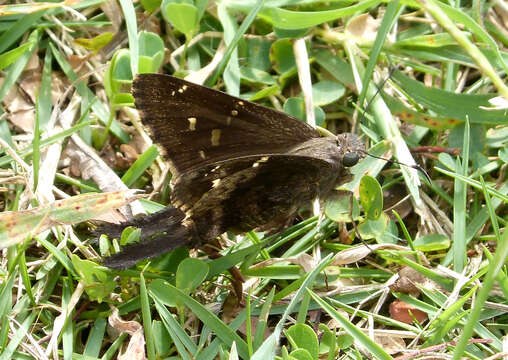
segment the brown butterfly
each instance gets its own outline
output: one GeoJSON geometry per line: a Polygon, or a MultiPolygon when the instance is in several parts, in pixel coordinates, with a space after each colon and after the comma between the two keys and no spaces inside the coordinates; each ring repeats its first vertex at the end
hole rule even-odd
{"type": "Polygon", "coordinates": [[[349,174],[347,168],[356,164],[364,150],[362,142],[353,134],[345,133],[332,137],[323,137],[311,126],[284,113],[208,88],[194,84],[172,76],[157,74],[140,74],[133,81],[133,95],[143,123],[150,129],[154,139],[162,147],[169,162],[173,178],[172,205],[159,212],[116,225],[110,224],[101,227],[96,231],[118,238],[126,225],[141,228],[140,242],[124,247],[122,251],[104,259],[104,264],[113,268],[129,268],[139,261],[160,255],[182,246],[195,247],[210,241],[228,230],[244,232],[256,228],[266,229],[283,223],[304,204],[316,198],[326,198],[337,184],[346,180],[349,174]]]}

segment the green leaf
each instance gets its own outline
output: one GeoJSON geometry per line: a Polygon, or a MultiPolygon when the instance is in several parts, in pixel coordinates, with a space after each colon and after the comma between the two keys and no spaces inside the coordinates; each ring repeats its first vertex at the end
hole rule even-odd
{"type": "MultiPolygon", "coordinates": [[[[292,346],[296,349],[304,349],[308,352],[312,359],[317,359],[319,354],[319,345],[317,337],[313,329],[309,326],[305,324],[295,324],[287,329],[285,333],[288,339],[292,346]]],[[[290,356],[294,356],[292,352],[290,356]]]]}
{"type": "Polygon", "coordinates": [[[508,163],[508,147],[503,147],[505,148],[501,148],[498,152],[498,155],[500,159],[501,160],[505,163],[508,163]]]}
{"type": "Polygon", "coordinates": [[[390,219],[388,221],[387,227],[386,227],[384,232],[376,237],[376,241],[379,243],[390,244],[395,244],[399,241],[398,234],[398,228],[395,222],[390,219]]]}
{"type": "Polygon", "coordinates": [[[360,208],[359,210],[358,200],[354,197],[352,193],[347,191],[336,191],[332,196],[327,199],[325,207],[325,212],[326,216],[333,220],[337,222],[352,222],[351,216],[353,216],[353,219],[357,220],[360,214],[360,208]],[[351,205],[353,205],[353,209],[351,209],[351,205]]]}
{"type": "Polygon", "coordinates": [[[159,8],[160,5],[162,0],[140,0],[141,3],[143,7],[146,11],[150,13],[159,8]]]}
{"type": "Polygon", "coordinates": [[[156,33],[143,31],[138,34],[139,52],[139,60],[138,73],[150,73],[157,72],[162,65],[164,59],[164,55],[165,49],[163,40],[156,33]]]}
{"type": "MultiPolygon", "coordinates": [[[[299,97],[293,97],[288,99],[284,104],[283,108],[284,112],[288,113],[288,114],[301,120],[305,120],[306,118],[305,104],[303,98],[299,97]]],[[[323,124],[326,116],[323,110],[319,107],[314,107],[315,121],[318,126],[324,125],[323,124]]]]}
{"type": "Polygon", "coordinates": [[[89,50],[96,52],[100,51],[103,48],[113,39],[115,33],[109,32],[105,32],[93,38],[77,38],[72,42],[83,47],[89,50]]]}
{"type": "Polygon", "coordinates": [[[449,248],[451,243],[449,238],[442,234],[429,234],[418,238],[414,241],[414,245],[417,250],[424,252],[444,250],[449,248]]]}
{"type": "Polygon", "coordinates": [[[280,73],[285,73],[296,68],[296,61],[294,57],[292,41],[289,39],[281,39],[283,40],[278,40],[273,43],[270,50],[270,60],[274,68],[280,73]]]}
{"type": "Polygon", "coordinates": [[[335,333],[330,330],[325,324],[321,323],[319,325],[319,329],[322,333],[320,340],[319,349],[319,353],[320,355],[328,353],[328,359],[334,359],[337,351],[337,339],[335,333]]]}
{"type": "Polygon", "coordinates": [[[304,360],[313,360],[318,358],[316,357],[312,357],[308,350],[304,349],[296,349],[289,354],[289,359],[304,360]]]}
{"type": "Polygon", "coordinates": [[[176,274],[176,287],[182,291],[183,293],[188,294],[195,289],[205,280],[209,270],[209,265],[200,260],[193,258],[185,258],[179,265],[176,274]]]}
{"type": "Polygon", "coordinates": [[[374,220],[370,220],[368,219],[364,222],[358,225],[358,230],[363,239],[379,238],[386,230],[390,219],[386,214],[382,213],[380,217],[374,220]]]}
{"type": "Polygon", "coordinates": [[[189,38],[190,38],[196,29],[197,25],[198,15],[198,9],[191,3],[181,1],[171,0],[164,0],[161,6],[163,17],[174,27],[179,31],[184,34],[189,38]]]}
{"type": "Polygon", "coordinates": [[[492,107],[488,101],[498,94],[477,95],[467,94],[459,94],[434,87],[430,88],[418,81],[414,80],[395,70],[391,78],[413,98],[415,102],[439,115],[450,118],[452,120],[463,122],[468,118],[471,124],[480,124],[499,125],[508,123],[508,115],[505,110],[485,110],[492,107]]]}
{"type": "Polygon", "coordinates": [[[128,244],[135,243],[139,241],[141,233],[141,229],[137,228],[133,226],[127,226],[122,232],[120,240],[120,246],[124,246],[128,244]]]}
{"type": "Polygon", "coordinates": [[[30,41],[14,49],[2,54],[0,54],[0,70],[4,69],[5,68],[16,61],[17,59],[27,51],[31,51],[32,46],[37,43],[34,41],[30,41]]]}
{"type": "Polygon", "coordinates": [[[102,300],[109,297],[116,287],[116,283],[114,280],[114,274],[105,268],[92,261],[80,259],[77,255],[73,254],[72,257],[72,263],[75,269],[78,274],[86,292],[92,301],[102,302],[102,300]]]}
{"type": "Polygon", "coordinates": [[[158,149],[156,145],[152,145],[142,154],[136,160],[127,171],[122,178],[122,181],[128,186],[133,185],[135,181],[139,179],[145,171],[155,160],[159,154],[158,149]]]}
{"type": "MultiPolygon", "coordinates": [[[[483,125],[477,124],[470,124],[469,149],[469,155],[471,156],[477,152],[483,153],[486,146],[485,135],[485,129],[483,125]]],[[[465,124],[460,124],[451,130],[448,137],[448,143],[450,147],[455,148],[463,149],[464,142],[465,124]]]]}
{"type": "Polygon", "coordinates": [[[361,178],[359,190],[360,198],[360,202],[364,211],[368,220],[377,220],[381,216],[383,209],[383,195],[381,187],[377,180],[373,176],[366,175],[361,178]]]}
{"type": "Polygon", "coordinates": [[[345,334],[337,336],[337,344],[340,349],[344,350],[350,347],[354,344],[354,339],[351,335],[347,334],[345,334]]]}
{"type": "Polygon", "coordinates": [[[275,27],[286,30],[307,28],[348,16],[349,16],[367,9],[380,3],[378,0],[366,0],[349,7],[324,11],[294,11],[273,7],[266,7],[260,12],[259,17],[270,23],[275,27]]]}
{"type": "Polygon", "coordinates": [[[324,106],[332,103],[336,101],[342,97],[345,93],[345,87],[341,83],[333,81],[322,81],[317,83],[313,84],[312,88],[313,102],[315,106],[324,106]]]}

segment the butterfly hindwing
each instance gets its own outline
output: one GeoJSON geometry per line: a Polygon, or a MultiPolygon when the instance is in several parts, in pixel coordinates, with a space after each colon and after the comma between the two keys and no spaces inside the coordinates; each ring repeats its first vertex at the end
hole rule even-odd
{"type": "Polygon", "coordinates": [[[263,156],[256,156],[228,161],[188,172],[179,177],[175,184],[172,196],[172,203],[180,208],[193,218],[200,238],[212,238],[229,229],[244,231],[285,218],[305,202],[321,195],[325,196],[333,187],[337,178],[341,173],[337,163],[307,156],[274,154],[263,156]]]}
{"type": "Polygon", "coordinates": [[[151,129],[153,135],[164,149],[171,164],[171,169],[174,175],[179,174],[227,159],[238,157],[269,153],[282,154],[295,145],[319,136],[313,128],[303,122],[278,111],[198,85],[186,81],[172,76],[159,74],[139,74],[133,82],[133,91],[136,107],[140,112],[143,123],[151,129]]]}

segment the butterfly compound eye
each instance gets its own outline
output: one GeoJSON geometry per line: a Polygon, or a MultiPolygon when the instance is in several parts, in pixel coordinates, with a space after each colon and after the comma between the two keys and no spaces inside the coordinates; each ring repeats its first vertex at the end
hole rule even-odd
{"type": "Polygon", "coordinates": [[[347,152],[349,153],[344,154],[343,159],[343,165],[346,167],[351,167],[357,164],[360,158],[361,157],[357,154],[359,153],[351,152],[347,152]]]}

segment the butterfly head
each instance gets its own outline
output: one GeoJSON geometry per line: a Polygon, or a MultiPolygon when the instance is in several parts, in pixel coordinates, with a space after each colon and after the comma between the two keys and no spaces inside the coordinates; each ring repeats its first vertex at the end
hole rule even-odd
{"type": "Polygon", "coordinates": [[[351,167],[357,164],[363,156],[365,152],[365,147],[363,143],[356,134],[349,133],[343,133],[336,136],[337,145],[340,149],[343,155],[342,162],[345,167],[351,167]]]}

